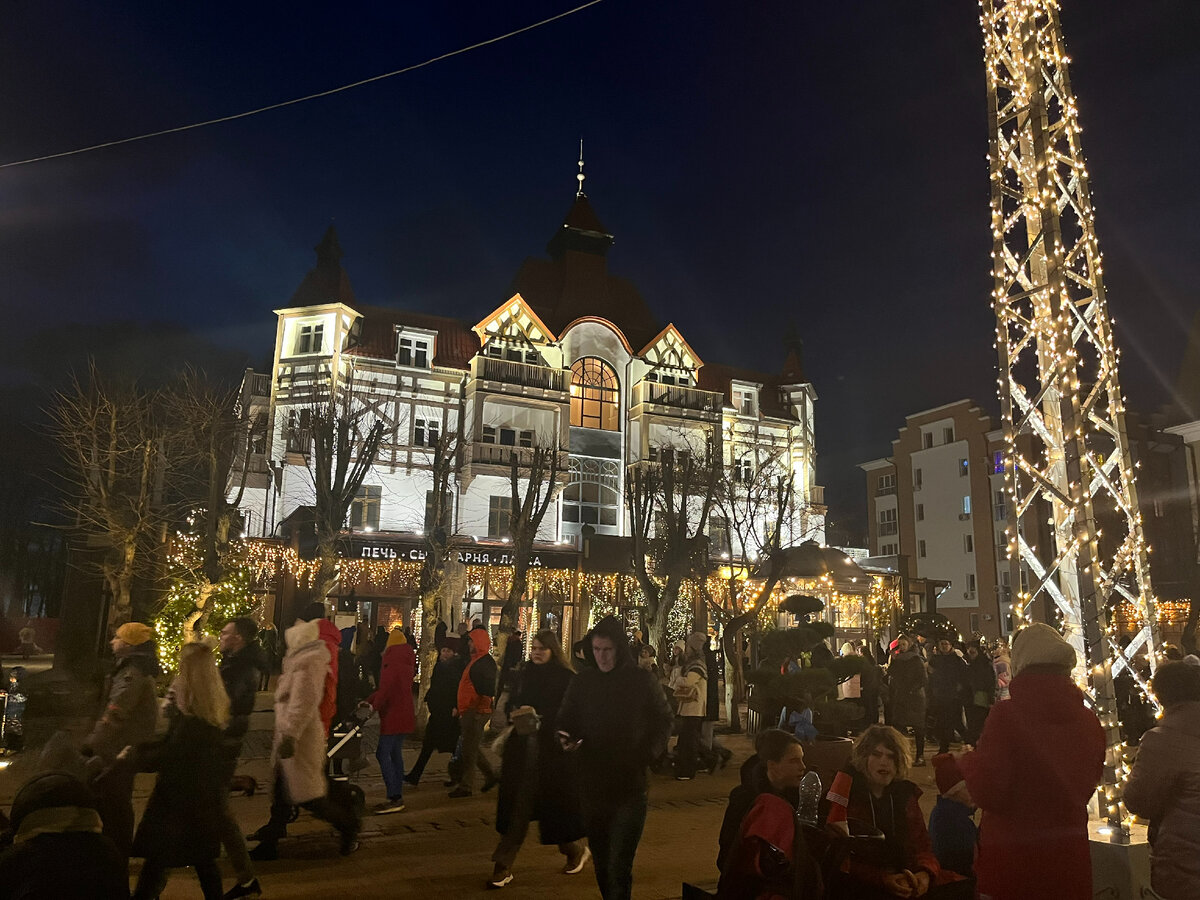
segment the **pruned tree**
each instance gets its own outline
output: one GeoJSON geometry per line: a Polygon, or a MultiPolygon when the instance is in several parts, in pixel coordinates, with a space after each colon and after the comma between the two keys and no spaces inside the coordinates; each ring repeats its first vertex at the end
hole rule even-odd
{"type": "Polygon", "coordinates": [[[265,416],[252,417],[249,409],[239,402],[240,389],[215,381],[200,371],[187,369],[163,390],[160,405],[166,428],[166,450],[169,492],[174,503],[188,513],[195,542],[181,559],[195,583],[195,608],[185,621],[185,630],[204,628],[211,613],[209,600],[236,567],[236,541],[240,534],[241,515],[239,509],[245,489],[254,441],[265,432],[265,416]]]}
{"type": "Polygon", "coordinates": [[[753,458],[739,457],[724,473],[719,484],[716,509],[724,524],[729,553],[729,573],[725,594],[719,600],[707,594],[710,606],[723,621],[722,648],[727,661],[726,698],[731,729],[740,730],[739,703],[744,699],[746,682],[741,649],[741,631],[754,620],[761,601],[770,596],[782,575],[781,543],[796,512],[793,474],[786,465],[786,449],[774,449],[760,452],[752,448],[746,451],[753,458]],[[747,577],[751,571],[763,567],[769,573],[761,591],[747,587],[747,577]]]}
{"type": "Polygon", "coordinates": [[[502,605],[497,640],[497,654],[504,659],[508,639],[516,629],[521,599],[528,589],[528,576],[533,556],[533,545],[551,502],[562,486],[559,481],[566,450],[555,442],[536,440],[531,448],[512,448],[509,477],[511,509],[509,525],[513,566],[507,598],[502,605]]]}
{"type": "Polygon", "coordinates": [[[377,418],[368,423],[368,412],[354,398],[353,383],[348,383],[311,408],[309,419],[310,441],[309,466],[315,489],[315,519],[317,568],[312,579],[313,598],[323,600],[337,587],[339,564],[338,542],[352,504],[379,451],[385,431],[385,423],[377,418]]]}
{"type": "Polygon", "coordinates": [[[110,627],[129,621],[132,614],[133,585],[138,577],[155,569],[155,548],[161,544],[164,525],[161,485],[163,466],[163,428],[156,411],[157,395],[130,382],[103,378],[93,363],[83,379],[73,375],[68,386],[54,396],[49,412],[50,430],[61,451],[64,511],[74,526],[104,548],[99,567],[111,599],[108,621],[110,627]]]}
{"type": "MultiPolygon", "coordinates": [[[[460,430],[441,431],[429,448],[428,460],[432,483],[426,506],[424,534],[424,557],[419,578],[419,589],[421,609],[420,674],[420,697],[422,701],[427,693],[438,654],[435,638],[438,623],[443,621],[447,607],[445,594],[446,572],[454,503],[453,491],[454,481],[461,467],[462,440],[460,430]]],[[[421,701],[417,706],[418,728],[422,732],[428,716],[428,706],[421,701]]]]}
{"type": "Polygon", "coordinates": [[[714,453],[710,440],[701,448],[658,447],[658,460],[638,462],[627,468],[625,498],[630,518],[634,574],[646,601],[650,644],[657,645],[660,659],[666,659],[668,620],[678,601],[681,587],[687,579],[700,576],[707,570],[707,541],[704,534],[710,512],[715,504],[722,468],[719,456],[714,453]]]}

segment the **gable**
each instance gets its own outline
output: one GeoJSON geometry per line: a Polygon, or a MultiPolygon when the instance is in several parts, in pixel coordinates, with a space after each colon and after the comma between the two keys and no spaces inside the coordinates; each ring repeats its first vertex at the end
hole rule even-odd
{"type": "Polygon", "coordinates": [[[704,364],[683,338],[673,324],[669,324],[638,354],[654,369],[685,370],[694,374],[704,364]]]}
{"type": "Polygon", "coordinates": [[[472,328],[483,346],[493,342],[531,346],[544,345],[555,341],[556,337],[526,302],[519,292],[504,304],[472,328]]]}

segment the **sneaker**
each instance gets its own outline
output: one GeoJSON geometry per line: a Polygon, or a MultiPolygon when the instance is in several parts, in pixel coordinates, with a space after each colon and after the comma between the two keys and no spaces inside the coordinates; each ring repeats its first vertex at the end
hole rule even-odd
{"type": "Polygon", "coordinates": [[[461,785],[449,792],[448,797],[451,798],[460,798],[472,796],[473,791],[461,785]]]}
{"type": "Polygon", "coordinates": [[[924,757],[918,757],[913,764],[914,767],[924,767],[926,764],[924,757]]]}
{"type": "Polygon", "coordinates": [[[260,896],[262,892],[258,879],[255,878],[244,884],[238,883],[223,895],[223,900],[237,900],[245,897],[260,896]]]}
{"type": "Polygon", "coordinates": [[[585,846],[582,852],[576,859],[569,856],[563,870],[563,874],[571,875],[580,873],[591,857],[591,852],[589,847],[585,846]]]}
{"type": "Polygon", "coordinates": [[[513,880],[513,876],[510,870],[498,863],[494,867],[493,873],[487,884],[489,888],[499,889],[504,887],[513,880]]]}
{"type": "Polygon", "coordinates": [[[418,786],[420,780],[420,776],[414,777],[411,775],[406,775],[403,780],[406,784],[414,788],[418,786]]]}
{"type": "Polygon", "coordinates": [[[405,811],[405,804],[399,799],[390,799],[376,805],[373,809],[373,814],[378,815],[383,815],[405,811]]]}
{"type": "Polygon", "coordinates": [[[675,781],[688,781],[692,780],[692,776],[680,775],[675,776],[675,781]]]}

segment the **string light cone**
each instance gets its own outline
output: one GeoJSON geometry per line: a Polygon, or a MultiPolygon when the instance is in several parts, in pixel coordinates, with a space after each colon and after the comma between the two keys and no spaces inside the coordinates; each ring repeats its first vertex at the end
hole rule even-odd
{"type": "Polygon", "coordinates": [[[1005,482],[1009,512],[1007,530],[1011,584],[1020,585],[1013,616],[1032,621],[1039,602],[1055,611],[1064,634],[1078,653],[1077,680],[1090,694],[1107,736],[1102,812],[1118,835],[1127,833],[1120,794],[1125,775],[1113,680],[1126,666],[1149,694],[1129,659],[1144,649],[1154,665],[1156,615],[1118,377],[1118,354],[1107,309],[1094,216],[1056,0],[980,0],[991,130],[989,148],[998,383],[1006,441],[1005,482]],[[1124,600],[1136,608],[1141,626],[1124,650],[1109,622],[1115,606],[1124,600]],[[1048,515],[1050,536],[1038,541],[1048,515]]]}

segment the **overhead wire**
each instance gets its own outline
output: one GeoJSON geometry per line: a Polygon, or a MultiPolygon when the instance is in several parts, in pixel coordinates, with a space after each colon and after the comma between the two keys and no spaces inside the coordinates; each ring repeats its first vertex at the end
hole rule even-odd
{"type": "Polygon", "coordinates": [[[519,35],[552,23],[582,11],[603,1],[589,0],[580,5],[542,20],[495,37],[469,45],[393,71],[373,76],[333,88],[242,112],[83,147],[0,164],[0,169],[25,165],[80,154],[246,118],[270,111],[333,95],[426,67],[433,64],[519,35]]]}

